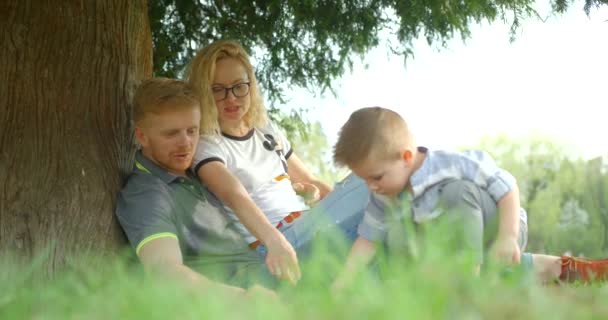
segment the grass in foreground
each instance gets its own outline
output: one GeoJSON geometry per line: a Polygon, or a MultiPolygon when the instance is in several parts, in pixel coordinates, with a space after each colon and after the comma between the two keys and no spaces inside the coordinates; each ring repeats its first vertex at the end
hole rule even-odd
{"type": "Polygon", "coordinates": [[[182,285],[143,273],[140,268],[124,261],[101,263],[85,259],[49,281],[37,280],[38,266],[19,271],[9,263],[2,264],[0,280],[0,319],[225,319],[446,319],[510,319],[514,318],[573,319],[608,319],[608,287],[597,285],[590,286],[562,285],[539,286],[530,275],[516,270],[508,274],[490,269],[479,277],[471,276],[471,264],[458,257],[447,258],[440,254],[428,254],[414,262],[403,259],[394,259],[378,265],[373,273],[363,273],[342,294],[332,295],[328,290],[332,270],[336,271],[340,264],[327,253],[320,253],[302,268],[305,276],[297,287],[285,285],[277,289],[282,301],[266,301],[260,297],[238,299],[222,296],[214,292],[192,291],[182,285]]]}

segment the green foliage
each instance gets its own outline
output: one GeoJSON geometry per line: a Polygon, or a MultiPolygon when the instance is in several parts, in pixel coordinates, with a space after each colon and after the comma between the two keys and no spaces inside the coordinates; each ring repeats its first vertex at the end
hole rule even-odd
{"type": "MultiPolygon", "coordinates": [[[[470,36],[470,26],[474,23],[500,19],[512,24],[513,32],[518,27],[521,20],[527,17],[537,15],[533,8],[534,0],[487,1],[483,0],[455,1],[399,0],[347,0],[335,1],[313,0],[228,1],[150,0],[149,7],[154,47],[154,74],[175,77],[179,76],[197,49],[219,38],[237,39],[252,53],[257,69],[257,75],[271,100],[280,99],[285,84],[311,88],[330,89],[332,80],[341,75],[354,64],[353,58],[364,54],[379,44],[381,34],[389,35],[390,49],[406,58],[412,55],[412,41],[423,35],[430,45],[436,43],[445,46],[448,40],[458,35],[464,39],[470,36]]],[[[552,2],[555,12],[563,12],[573,1],[561,0],[552,2]]],[[[585,11],[606,1],[604,0],[586,0],[585,11]]]]}
{"type": "Polygon", "coordinates": [[[601,158],[590,161],[570,157],[566,147],[545,137],[531,136],[512,140],[503,135],[484,139],[481,143],[480,148],[489,152],[495,158],[499,165],[511,172],[517,179],[521,194],[522,206],[527,210],[529,218],[529,244],[528,251],[558,254],[569,251],[576,255],[580,254],[592,257],[600,257],[608,254],[606,235],[608,228],[608,217],[606,207],[608,175],[601,158]]]}
{"type": "Polygon", "coordinates": [[[323,181],[331,185],[335,182],[340,180],[346,176],[348,170],[339,170],[334,167],[331,154],[332,150],[323,131],[321,124],[319,122],[308,125],[307,130],[294,132],[291,139],[292,145],[297,154],[315,175],[323,181]]]}
{"type": "MultiPolygon", "coordinates": [[[[212,1],[206,0],[149,0],[149,9],[154,49],[154,69],[156,75],[179,77],[186,65],[198,49],[217,39],[236,39],[248,48],[254,58],[258,77],[271,100],[281,99],[281,91],[287,84],[310,88],[331,89],[331,81],[341,75],[354,64],[353,58],[364,54],[379,44],[381,33],[390,35],[390,49],[406,58],[413,54],[412,41],[423,35],[430,45],[436,43],[445,46],[448,40],[458,35],[465,39],[469,37],[471,24],[499,19],[512,24],[512,38],[522,19],[532,16],[539,16],[533,8],[534,0],[502,0],[498,1],[476,0],[459,1],[425,0],[350,0],[329,1],[323,0],[212,1]]],[[[562,13],[575,2],[571,0],[552,0],[553,12],[562,13]]],[[[608,0],[585,0],[584,9],[588,15],[592,8],[607,4],[608,0]]]]}
{"type": "MultiPolygon", "coordinates": [[[[446,45],[448,40],[458,35],[464,39],[470,37],[470,24],[499,19],[512,24],[512,38],[522,19],[537,15],[533,8],[534,0],[502,0],[498,1],[476,0],[459,1],[427,0],[344,0],[335,1],[317,0],[216,1],[204,0],[149,0],[149,13],[153,43],[154,75],[181,78],[186,66],[198,49],[218,39],[237,39],[251,53],[259,80],[269,101],[269,109],[274,111],[276,101],[284,102],[283,91],[287,86],[297,86],[311,89],[332,90],[332,80],[339,77],[356,63],[355,57],[360,57],[379,44],[381,35],[388,36],[388,46],[393,52],[403,56],[404,60],[413,55],[413,41],[423,35],[429,44],[446,45]]],[[[552,5],[554,12],[562,13],[575,1],[569,0],[553,0],[552,5]]],[[[607,0],[585,0],[584,10],[589,14],[591,8],[608,3],[607,0]]],[[[300,120],[299,127],[307,125],[300,120]]]]}
{"type": "Polygon", "coordinates": [[[323,88],[328,88],[332,79],[342,74],[351,63],[350,54],[361,54],[378,43],[378,27],[383,24],[382,7],[378,1],[286,1],[282,0],[266,1],[184,1],[160,0],[150,2],[150,13],[154,44],[154,65],[156,75],[178,76],[198,48],[220,38],[238,39],[253,55],[260,81],[272,100],[280,97],[280,87],[286,83],[302,86],[317,85],[323,88]]]}
{"type": "Polygon", "coordinates": [[[306,110],[293,110],[290,114],[277,109],[273,109],[269,111],[270,117],[284,129],[293,149],[298,156],[317,178],[331,185],[345,177],[349,172],[346,168],[342,169],[336,169],[333,164],[331,154],[331,147],[328,142],[320,122],[311,123],[304,121],[306,110]]]}

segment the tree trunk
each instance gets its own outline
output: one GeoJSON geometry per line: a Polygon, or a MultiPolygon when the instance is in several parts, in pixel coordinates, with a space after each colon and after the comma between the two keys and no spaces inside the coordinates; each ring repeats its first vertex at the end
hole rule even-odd
{"type": "Polygon", "coordinates": [[[136,83],[152,74],[152,47],[146,0],[118,0],[96,1],[69,0],[55,1],[19,0],[0,3],[0,148],[0,257],[10,254],[25,263],[42,254],[49,254],[42,272],[52,276],[70,257],[114,253],[125,241],[114,216],[115,198],[125,174],[129,169],[135,151],[130,120],[132,96],[136,83]]]}

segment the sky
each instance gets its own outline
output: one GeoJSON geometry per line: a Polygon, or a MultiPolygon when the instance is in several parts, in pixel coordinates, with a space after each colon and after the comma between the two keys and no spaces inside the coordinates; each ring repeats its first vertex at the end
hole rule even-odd
{"type": "Polygon", "coordinates": [[[391,55],[383,44],[367,54],[363,60],[355,59],[355,69],[335,81],[335,97],[331,93],[315,94],[303,89],[294,89],[285,95],[290,98],[287,107],[308,107],[307,119],[321,123],[330,145],[335,143],[339,129],[353,111],[361,107],[380,106],[391,108],[402,115],[415,133],[418,144],[436,148],[453,148],[476,145],[483,136],[492,136],[502,133],[514,138],[534,134],[545,136],[569,148],[577,156],[588,158],[608,154],[608,125],[604,114],[608,107],[608,6],[592,10],[589,18],[584,12],[581,3],[575,3],[566,14],[549,18],[545,21],[530,19],[523,22],[514,42],[509,41],[509,25],[502,22],[484,23],[471,27],[472,35],[464,42],[458,37],[450,41],[446,48],[431,47],[421,38],[414,42],[414,57],[405,64],[401,56],[391,55]]]}

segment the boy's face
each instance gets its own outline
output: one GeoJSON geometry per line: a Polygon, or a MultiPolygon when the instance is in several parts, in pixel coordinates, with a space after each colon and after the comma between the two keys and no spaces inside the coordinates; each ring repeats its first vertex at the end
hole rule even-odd
{"type": "Polygon", "coordinates": [[[158,114],[148,113],[136,126],[135,131],[136,137],[142,146],[142,153],[158,165],[174,175],[184,175],[187,169],[190,167],[199,137],[200,109],[195,105],[190,108],[181,108],[174,110],[165,111],[158,114]]]}
{"type": "Polygon", "coordinates": [[[371,191],[375,193],[391,197],[394,197],[400,194],[406,187],[412,171],[410,167],[405,159],[399,158],[398,159],[384,160],[368,159],[361,163],[351,168],[354,173],[365,181],[371,191]]]}

